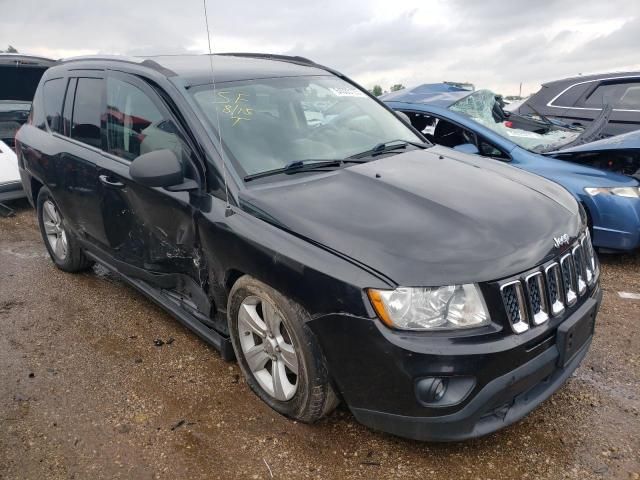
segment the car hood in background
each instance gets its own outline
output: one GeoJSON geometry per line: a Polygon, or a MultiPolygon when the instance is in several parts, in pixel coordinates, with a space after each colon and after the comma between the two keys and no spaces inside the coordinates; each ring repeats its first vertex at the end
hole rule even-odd
{"type": "Polygon", "coordinates": [[[243,191],[240,196],[241,206],[254,215],[304,238],[338,252],[403,286],[425,286],[493,280],[522,272],[554,255],[554,238],[567,233],[573,238],[583,228],[577,203],[566,190],[542,178],[515,168],[441,147],[433,147],[424,151],[417,150],[322,174],[292,176],[284,182],[274,182],[243,191]]]}
{"type": "Polygon", "coordinates": [[[549,155],[553,155],[559,153],[563,154],[575,152],[597,152],[619,150],[640,150],[640,130],[634,131],[619,135],[613,136],[603,139],[564,149],[553,152],[549,152],[549,155]]]}

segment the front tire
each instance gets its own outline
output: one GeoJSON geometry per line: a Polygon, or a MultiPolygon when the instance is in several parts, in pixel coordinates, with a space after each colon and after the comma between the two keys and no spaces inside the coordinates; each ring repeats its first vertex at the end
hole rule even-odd
{"type": "Polygon", "coordinates": [[[64,218],[50,192],[46,187],[42,187],[38,193],[36,208],[39,226],[45,245],[50,256],[55,265],[62,270],[68,272],[77,272],[86,270],[94,263],[87,258],[74,235],[68,228],[64,218]]]}
{"type": "Polygon", "coordinates": [[[249,276],[243,276],[235,283],[230,293],[228,306],[229,328],[234,349],[241,369],[249,386],[262,400],[279,413],[302,422],[311,423],[330,413],[338,405],[338,400],[332,388],[325,360],[314,336],[306,324],[309,314],[299,305],[265,284],[249,276]]]}

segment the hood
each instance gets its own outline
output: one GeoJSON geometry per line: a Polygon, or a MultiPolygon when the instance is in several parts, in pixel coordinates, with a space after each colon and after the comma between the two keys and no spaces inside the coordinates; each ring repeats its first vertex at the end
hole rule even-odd
{"type": "Polygon", "coordinates": [[[582,227],[578,204],[567,191],[553,183],[518,169],[476,156],[468,155],[442,147],[433,147],[426,150],[416,150],[324,174],[315,174],[244,190],[240,197],[242,207],[253,214],[290,232],[338,252],[403,286],[426,286],[494,280],[528,270],[553,255],[553,238],[568,233],[573,239],[582,227]]]}
{"type": "Polygon", "coordinates": [[[617,150],[640,150],[640,130],[636,130],[630,132],[583,144],[577,146],[564,149],[555,152],[551,152],[551,155],[559,153],[563,154],[577,152],[597,152],[617,150]]]}
{"type": "MultiPolygon", "coordinates": [[[[595,168],[618,175],[625,175],[636,179],[635,185],[640,179],[640,129],[624,134],[618,135],[545,154],[555,158],[595,168]]],[[[610,180],[617,181],[621,180],[614,177],[610,180]]]]}
{"type": "Polygon", "coordinates": [[[31,102],[41,77],[48,68],[55,63],[52,59],[15,54],[2,54],[0,57],[0,100],[24,101],[31,102]]]}

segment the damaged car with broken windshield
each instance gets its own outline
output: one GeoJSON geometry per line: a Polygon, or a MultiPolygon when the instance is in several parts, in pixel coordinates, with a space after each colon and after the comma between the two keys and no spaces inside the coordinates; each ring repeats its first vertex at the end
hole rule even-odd
{"type": "Polygon", "coordinates": [[[586,211],[594,245],[603,251],[631,251],[640,248],[640,130],[607,138],[603,133],[611,114],[611,108],[605,108],[597,119],[586,128],[578,128],[555,119],[534,118],[505,111],[499,97],[487,90],[471,92],[443,84],[430,84],[387,94],[382,98],[390,107],[407,115],[412,125],[431,141],[437,144],[494,159],[550,179],[566,188],[580,203],[586,211]]]}

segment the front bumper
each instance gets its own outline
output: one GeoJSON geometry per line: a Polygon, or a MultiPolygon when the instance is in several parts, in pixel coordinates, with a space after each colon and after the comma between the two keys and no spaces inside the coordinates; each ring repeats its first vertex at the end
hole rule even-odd
{"type": "Polygon", "coordinates": [[[562,350],[558,344],[558,330],[583,319],[594,322],[602,297],[602,291],[597,287],[581,305],[559,323],[551,323],[533,336],[517,335],[490,335],[484,341],[470,340],[468,336],[456,338],[431,336],[425,348],[410,347],[405,337],[396,345],[376,320],[341,316],[341,322],[325,317],[312,321],[310,325],[322,343],[334,380],[345,401],[358,421],[372,428],[404,437],[426,441],[455,441],[478,437],[496,431],[521,419],[563,385],[585,356],[591,343],[592,334],[569,359],[562,359],[562,350]],[[431,375],[440,376],[474,378],[474,386],[459,403],[434,408],[425,405],[417,399],[416,384],[420,379],[431,375]]]}
{"type": "Polygon", "coordinates": [[[594,246],[599,248],[618,251],[631,251],[640,248],[640,199],[601,194],[594,197],[586,198],[582,201],[587,207],[591,216],[593,226],[592,231],[593,236],[592,241],[594,246]]]}

